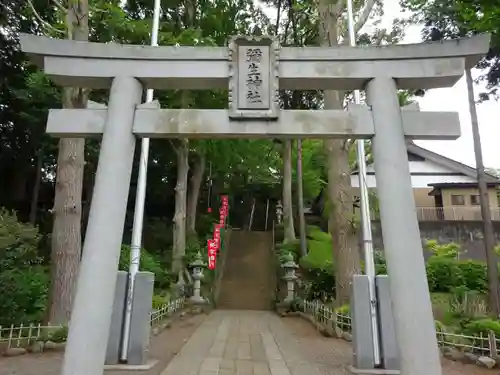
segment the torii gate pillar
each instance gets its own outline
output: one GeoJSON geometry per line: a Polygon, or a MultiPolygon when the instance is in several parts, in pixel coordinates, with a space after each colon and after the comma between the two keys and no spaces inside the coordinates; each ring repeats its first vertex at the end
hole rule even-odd
{"type": "Polygon", "coordinates": [[[103,134],[90,211],[78,279],[77,288],[72,311],[62,374],[73,375],[93,375],[102,374],[108,340],[113,306],[115,286],[117,278],[116,267],[120,255],[133,162],[136,139],[132,132],[133,121],[136,105],[140,103],[142,94],[142,86],[138,80],[132,77],[121,76],[113,79],[110,92],[106,123],[103,134]],[[85,337],[95,338],[90,343],[85,337]]]}
{"type": "Polygon", "coordinates": [[[401,374],[436,375],[442,372],[436,341],[436,334],[424,260],[410,174],[408,156],[403,130],[401,112],[398,100],[396,83],[390,77],[376,77],[369,82],[366,89],[369,103],[372,107],[375,131],[375,135],[372,140],[372,149],[376,174],[376,181],[385,254],[387,262],[395,331],[400,354],[400,362],[401,374]],[[407,348],[413,348],[418,351],[418,361],[414,358],[407,348]],[[411,315],[415,319],[408,319],[411,315]]]}

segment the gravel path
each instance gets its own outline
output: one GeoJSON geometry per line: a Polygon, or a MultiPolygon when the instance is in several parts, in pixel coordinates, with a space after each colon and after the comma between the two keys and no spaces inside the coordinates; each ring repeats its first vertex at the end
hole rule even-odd
{"type": "MultiPolygon", "coordinates": [[[[159,360],[158,364],[150,370],[146,372],[136,372],[136,374],[147,375],[158,375],[178,352],[206,317],[206,315],[202,314],[187,317],[182,320],[174,321],[171,328],[152,338],[151,343],[151,351],[150,356],[159,360]]],[[[44,353],[39,355],[29,354],[17,357],[0,357],[0,375],[59,375],[63,353],[44,353]]],[[[131,375],[131,371],[106,371],[105,375],[131,375]]]]}
{"type": "MultiPolygon", "coordinates": [[[[350,374],[345,368],[352,363],[352,354],[351,345],[345,341],[322,336],[310,323],[299,317],[288,317],[282,319],[283,323],[287,326],[295,341],[301,348],[304,355],[312,362],[316,363],[323,375],[339,375],[350,374]]],[[[465,365],[442,358],[443,375],[496,375],[500,374],[498,369],[489,370],[473,365],[465,365]]]]}

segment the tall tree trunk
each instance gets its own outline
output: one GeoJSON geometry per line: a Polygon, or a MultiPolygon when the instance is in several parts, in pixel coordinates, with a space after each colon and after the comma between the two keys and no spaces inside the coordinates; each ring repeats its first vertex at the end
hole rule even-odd
{"type": "Polygon", "coordinates": [[[203,180],[203,176],[205,171],[206,161],[206,157],[204,153],[200,153],[196,158],[190,183],[190,188],[188,191],[188,199],[187,206],[188,210],[187,219],[187,230],[189,234],[196,233],[196,222],[197,208],[200,192],[201,185],[203,180]]]}
{"type": "Polygon", "coordinates": [[[292,198],[292,144],[291,140],[284,140],[283,143],[283,203],[284,225],[284,242],[288,243],[295,240],[295,233],[293,217],[292,198]]]}
{"type": "Polygon", "coordinates": [[[41,184],[41,171],[43,164],[43,157],[41,153],[38,153],[37,158],[35,175],[35,179],[33,187],[31,203],[30,208],[29,221],[32,225],[36,225],[37,215],[39,196],[41,184]]]}
{"type": "MultiPolygon", "coordinates": [[[[186,222],[187,200],[187,190],[189,166],[189,139],[182,139],[178,141],[176,149],[177,157],[177,181],[175,191],[175,203],[173,245],[173,256],[172,269],[173,273],[178,275],[177,285],[179,289],[183,288],[184,281],[183,274],[184,267],[183,262],[183,258],[185,254],[186,244],[186,222]]],[[[184,4],[186,9],[187,17],[185,26],[188,29],[194,25],[194,21],[196,6],[196,0],[186,0],[184,4]]],[[[189,108],[189,92],[183,90],[181,100],[182,108],[189,108]]]]}
{"type": "Polygon", "coordinates": [[[189,165],[188,161],[189,145],[189,141],[186,139],[181,139],[176,147],[177,159],[177,181],[175,189],[175,210],[173,222],[174,222],[173,243],[173,253],[172,272],[175,274],[179,273],[183,268],[182,259],[185,255],[186,241],[186,215],[187,189],[189,165]]]}
{"type": "Polygon", "coordinates": [[[86,229],[88,225],[88,221],[92,199],[95,179],[95,170],[94,166],[89,167],[87,164],[87,170],[84,174],[83,188],[82,193],[84,200],[82,203],[82,220],[81,224],[83,236],[83,240],[85,240],[86,229]],[[87,176],[85,176],[86,172],[87,176]]]}
{"type": "Polygon", "coordinates": [[[477,173],[480,203],[483,225],[484,241],[487,264],[489,297],[489,304],[490,310],[493,316],[498,320],[500,313],[500,303],[498,271],[497,257],[494,250],[495,243],[494,232],[491,218],[491,214],[486,177],[483,161],[480,135],[474,95],[473,81],[471,71],[471,69],[466,69],[466,79],[470,114],[477,173]]]}
{"type": "Polygon", "coordinates": [[[299,231],[300,245],[301,255],[303,256],[307,255],[306,231],[306,227],[304,211],[303,188],[303,179],[302,156],[302,140],[298,138],[297,143],[297,182],[297,199],[299,223],[299,231]]]}
{"type": "MultiPolygon", "coordinates": [[[[54,324],[67,324],[70,316],[81,255],[81,222],[83,170],[85,162],[84,158],[85,140],[81,138],[62,138],[59,142],[59,148],[54,205],[54,221],[52,237],[52,249],[51,260],[52,264],[50,322],[54,324]]],[[[68,2],[68,8],[66,21],[69,40],[88,41],[88,0],[73,0],[68,2]]],[[[88,92],[80,88],[64,88],[63,93],[63,108],[86,108],[88,92]]]]}
{"type": "Polygon", "coordinates": [[[339,306],[348,303],[350,298],[350,285],[353,274],[360,274],[360,261],[358,245],[356,240],[355,231],[353,223],[354,218],[353,211],[353,198],[350,192],[350,171],[347,152],[343,149],[342,140],[327,140],[325,144],[328,166],[328,205],[329,215],[328,226],[332,239],[333,255],[335,262],[336,301],[339,306]]]}
{"type": "MultiPolygon", "coordinates": [[[[328,193],[329,229],[332,238],[333,256],[335,260],[336,270],[335,276],[336,280],[336,304],[341,305],[348,303],[350,298],[350,283],[353,275],[360,272],[359,253],[353,225],[353,201],[350,191],[350,170],[348,160],[348,148],[344,140],[326,140],[324,144],[328,163],[328,193]]],[[[338,21],[344,2],[339,0],[337,4],[329,0],[319,0],[319,26],[320,46],[331,46],[338,45],[338,21]]],[[[324,91],[324,109],[342,109],[343,93],[336,91],[324,91]]]]}

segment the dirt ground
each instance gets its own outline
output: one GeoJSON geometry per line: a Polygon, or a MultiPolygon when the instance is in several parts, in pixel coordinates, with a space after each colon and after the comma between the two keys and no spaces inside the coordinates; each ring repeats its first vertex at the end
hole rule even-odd
{"type": "MultiPolygon", "coordinates": [[[[310,361],[318,364],[323,375],[333,375],[342,374],[343,369],[345,375],[350,374],[345,368],[352,363],[352,351],[351,346],[347,341],[323,337],[310,323],[299,317],[287,317],[283,319],[284,324],[288,327],[294,338],[301,348],[303,353],[310,361]]],[[[442,358],[443,375],[496,375],[500,374],[500,369],[489,370],[473,365],[459,363],[442,358]]]]}
{"type": "MultiPolygon", "coordinates": [[[[174,321],[171,328],[152,338],[150,349],[150,358],[160,359],[159,361],[151,370],[144,372],[140,372],[141,375],[159,375],[164,369],[170,361],[180,350],[202,321],[205,319],[206,315],[202,314],[187,317],[182,320],[174,321]]],[[[63,353],[45,353],[41,354],[28,354],[16,357],[0,357],[0,375],[59,375],[61,366],[63,353]]],[[[106,371],[105,375],[130,375],[131,371],[106,371]]]]}

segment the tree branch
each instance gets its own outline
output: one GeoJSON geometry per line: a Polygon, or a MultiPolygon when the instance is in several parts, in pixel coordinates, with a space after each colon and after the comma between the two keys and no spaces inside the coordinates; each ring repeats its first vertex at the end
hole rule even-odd
{"type": "Polygon", "coordinates": [[[27,0],[28,3],[31,9],[34,14],[35,18],[40,22],[42,26],[57,33],[64,34],[65,34],[65,32],[57,29],[55,28],[46,21],[42,19],[42,18],[35,8],[34,5],[31,0],[27,0]]]}
{"type": "Polygon", "coordinates": [[[341,15],[345,4],[345,0],[338,0],[338,1],[334,8],[333,12],[338,18],[341,15]]]}
{"type": "Polygon", "coordinates": [[[63,5],[60,0],[52,0],[53,2],[59,10],[60,10],[64,13],[67,13],[67,7],[63,6],[63,5]]]}
{"type": "Polygon", "coordinates": [[[366,23],[368,19],[375,4],[375,0],[366,0],[366,3],[363,9],[359,18],[356,22],[354,26],[354,34],[357,35],[357,34],[366,23]]]}
{"type": "Polygon", "coordinates": [[[169,142],[171,145],[176,154],[178,154],[179,150],[177,146],[175,144],[173,140],[169,139],[169,142]]]}

